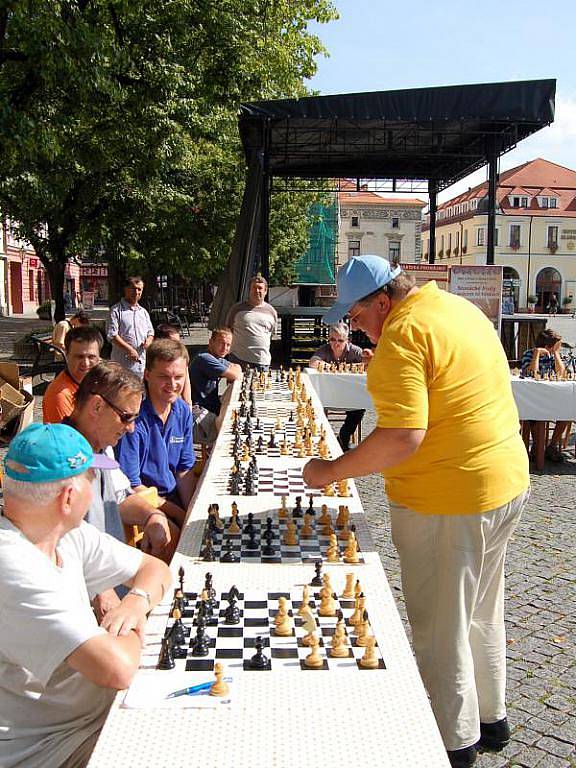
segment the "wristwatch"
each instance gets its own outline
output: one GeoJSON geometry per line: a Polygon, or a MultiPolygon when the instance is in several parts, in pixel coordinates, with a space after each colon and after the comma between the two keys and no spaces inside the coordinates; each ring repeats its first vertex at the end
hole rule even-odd
{"type": "Polygon", "coordinates": [[[128,593],[129,595],[133,595],[147,599],[149,608],[151,607],[151,600],[150,593],[142,589],[136,587],[132,587],[128,593]]]}

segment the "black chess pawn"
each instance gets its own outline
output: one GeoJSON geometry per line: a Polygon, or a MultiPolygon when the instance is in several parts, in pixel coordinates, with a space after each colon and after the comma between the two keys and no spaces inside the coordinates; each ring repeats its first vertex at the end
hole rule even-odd
{"type": "Polygon", "coordinates": [[[184,586],[185,572],[184,568],[180,565],[178,572],[178,574],[180,589],[184,595],[184,586]]]}
{"type": "Polygon", "coordinates": [[[207,602],[210,607],[213,608],[217,605],[216,596],[216,592],[213,586],[213,578],[211,573],[207,572],[205,575],[205,579],[204,590],[207,596],[207,602]]]}
{"type": "Polygon", "coordinates": [[[215,558],[214,557],[214,549],[212,536],[209,531],[206,535],[204,546],[200,553],[200,557],[206,562],[213,562],[215,558]]]}
{"type": "Polygon", "coordinates": [[[173,658],[171,640],[169,636],[165,636],[162,640],[161,649],[157,666],[157,670],[169,670],[175,668],[174,656],[173,658]]]}
{"type": "Polygon", "coordinates": [[[237,557],[232,550],[231,541],[227,540],[224,546],[224,552],[221,558],[221,562],[233,563],[238,561],[237,557]]]}
{"type": "Polygon", "coordinates": [[[290,411],[288,418],[289,423],[290,422],[294,422],[294,411],[290,411]]]}
{"type": "Polygon", "coordinates": [[[250,414],[252,417],[252,418],[256,417],[256,413],[257,413],[256,409],[256,405],[254,401],[252,401],[250,408],[250,414]]]}
{"type": "Polygon", "coordinates": [[[248,534],[250,534],[254,529],[254,513],[250,512],[247,516],[247,521],[243,527],[243,531],[248,534]]]}
{"type": "Polygon", "coordinates": [[[315,575],[311,581],[311,586],[323,586],[322,572],[321,574],[322,568],[322,560],[317,560],[314,565],[315,569],[315,575]]]}
{"type": "Polygon", "coordinates": [[[207,656],[209,652],[209,639],[205,631],[205,622],[202,618],[198,623],[196,635],[191,647],[192,656],[198,657],[207,656]]]}
{"type": "Polygon", "coordinates": [[[168,634],[170,642],[172,657],[175,659],[182,659],[186,658],[187,652],[185,645],[186,639],[183,629],[183,626],[180,619],[175,621],[168,634]]]}
{"type": "Polygon", "coordinates": [[[256,421],[255,430],[257,431],[261,431],[262,427],[261,426],[260,418],[258,417],[256,421]]]}
{"type": "Polygon", "coordinates": [[[255,642],[256,653],[251,657],[250,662],[250,668],[260,670],[268,669],[270,665],[269,659],[264,655],[263,650],[263,641],[261,636],[257,636],[255,642]]]}
{"type": "Polygon", "coordinates": [[[272,544],[274,533],[270,530],[265,530],[263,534],[263,538],[266,543],[262,548],[262,555],[266,557],[270,557],[274,556],[276,552],[272,544]]]}
{"type": "Polygon", "coordinates": [[[259,545],[256,539],[256,533],[254,528],[249,533],[249,538],[245,545],[246,549],[252,551],[257,550],[259,545]]]}
{"type": "Polygon", "coordinates": [[[272,430],[270,434],[270,438],[268,442],[268,447],[271,448],[275,448],[277,447],[274,430],[272,430]]]}
{"type": "Polygon", "coordinates": [[[292,516],[294,518],[301,518],[303,515],[302,506],[301,504],[302,500],[301,496],[296,496],[295,500],[296,504],[295,508],[293,509],[292,516]]]}
{"type": "Polygon", "coordinates": [[[314,497],[311,493],[309,496],[309,502],[308,509],[307,511],[309,515],[315,516],[314,503],[314,497]]]}

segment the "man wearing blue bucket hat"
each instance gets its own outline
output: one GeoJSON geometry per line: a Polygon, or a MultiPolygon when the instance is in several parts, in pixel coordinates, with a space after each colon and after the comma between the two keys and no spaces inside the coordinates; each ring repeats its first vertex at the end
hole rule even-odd
{"type": "Polygon", "coordinates": [[[117,463],[102,454],[94,454],[86,439],[70,426],[34,424],[12,440],[5,460],[4,511],[0,521],[0,752],[1,767],[24,766],[28,768],[79,768],[86,765],[116,691],[127,687],[138,666],[146,613],[159,601],[170,583],[170,571],[164,563],[116,540],[82,521],[91,501],[93,470],[117,468],[117,463]],[[131,590],[99,627],[90,605],[93,595],[122,583],[131,590]]]}
{"type": "Polygon", "coordinates": [[[329,324],[348,314],[351,326],[360,329],[377,345],[367,373],[367,386],[377,414],[377,428],[354,450],[332,461],[312,460],[305,467],[304,480],[317,488],[340,479],[382,472],[390,505],[392,537],[399,554],[403,588],[416,657],[452,766],[466,768],[474,764],[479,750],[500,751],[510,739],[505,704],[504,560],[507,544],[529,493],[528,459],[519,432],[518,416],[511,390],[509,369],[504,351],[490,321],[469,301],[440,290],[433,281],[418,289],[409,275],[379,256],[366,255],[351,259],[338,273],[338,301],[324,318],[329,324]]]}

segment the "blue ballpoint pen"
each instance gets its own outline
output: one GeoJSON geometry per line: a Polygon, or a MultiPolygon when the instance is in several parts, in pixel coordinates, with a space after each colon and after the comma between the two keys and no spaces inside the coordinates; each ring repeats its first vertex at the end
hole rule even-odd
{"type": "MultiPolygon", "coordinates": [[[[204,683],[178,690],[168,694],[166,697],[168,699],[188,695],[193,695],[204,692],[209,691],[212,686],[214,681],[204,683]]],[[[229,677],[223,678],[225,682],[231,682],[233,678],[229,677]]]]}
{"type": "Polygon", "coordinates": [[[204,683],[182,689],[169,693],[166,697],[167,699],[188,695],[192,695],[206,691],[210,689],[213,683],[211,682],[204,683]]]}

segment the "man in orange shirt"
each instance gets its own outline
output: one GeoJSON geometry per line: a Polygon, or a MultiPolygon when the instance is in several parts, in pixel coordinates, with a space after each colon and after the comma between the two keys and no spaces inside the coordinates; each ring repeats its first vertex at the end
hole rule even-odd
{"type": "Polygon", "coordinates": [[[103,342],[101,332],[93,326],[80,326],[69,331],[65,338],[65,346],[67,367],[50,384],[46,390],[43,401],[43,417],[44,423],[60,423],[65,416],[70,416],[74,409],[74,398],[80,384],[89,370],[100,362],[100,354],[103,342]]]}

